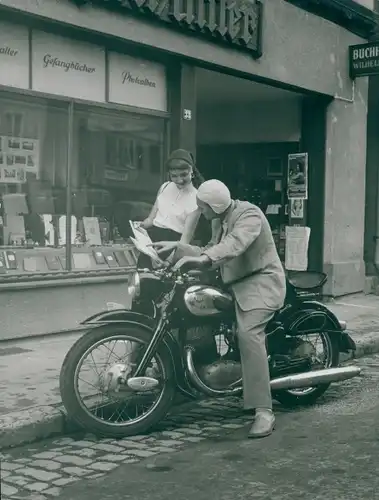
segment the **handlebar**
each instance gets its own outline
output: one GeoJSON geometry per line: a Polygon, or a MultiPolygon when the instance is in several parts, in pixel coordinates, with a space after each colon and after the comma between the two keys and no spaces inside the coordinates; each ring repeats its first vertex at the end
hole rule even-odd
{"type": "Polygon", "coordinates": [[[189,281],[204,274],[204,272],[197,270],[191,270],[184,273],[181,269],[174,271],[169,268],[151,269],[145,268],[143,269],[137,269],[137,272],[141,273],[142,272],[147,272],[152,274],[162,279],[170,281],[189,281]]]}

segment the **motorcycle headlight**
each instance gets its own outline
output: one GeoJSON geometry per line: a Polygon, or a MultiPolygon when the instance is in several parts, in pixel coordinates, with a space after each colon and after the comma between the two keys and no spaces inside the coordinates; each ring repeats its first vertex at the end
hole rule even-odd
{"type": "Polygon", "coordinates": [[[131,277],[128,286],[128,293],[132,300],[140,296],[140,277],[138,272],[135,272],[131,277]]]}

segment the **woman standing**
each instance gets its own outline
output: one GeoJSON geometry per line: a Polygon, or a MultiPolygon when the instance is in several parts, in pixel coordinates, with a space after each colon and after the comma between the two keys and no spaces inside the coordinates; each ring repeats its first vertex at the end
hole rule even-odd
{"type": "MultiPolygon", "coordinates": [[[[147,230],[150,237],[153,242],[162,241],[180,241],[184,243],[189,243],[192,239],[201,214],[197,207],[196,198],[197,189],[204,180],[195,165],[193,155],[189,152],[183,149],[179,149],[172,152],[166,163],[169,175],[170,181],[164,183],[159,189],[155,202],[149,215],[145,220],[140,223],[141,227],[147,230]]],[[[144,255],[140,255],[138,267],[150,267],[150,258],[144,255]]]]}

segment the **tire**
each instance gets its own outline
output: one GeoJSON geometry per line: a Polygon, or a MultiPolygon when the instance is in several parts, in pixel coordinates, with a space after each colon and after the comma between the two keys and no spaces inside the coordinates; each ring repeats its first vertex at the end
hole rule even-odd
{"type": "Polygon", "coordinates": [[[166,415],[172,406],[176,388],[173,363],[167,347],[163,343],[157,350],[156,356],[164,370],[164,384],[161,397],[155,409],[144,418],[139,421],[117,425],[105,422],[98,419],[82,406],[76,392],[75,371],[82,357],[94,344],[111,337],[124,335],[148,345],[151,339],[151,332],[142,325],[122,325],[108,325],[90,330],[75,343],[65,357],[60,374],[60,390],[63,403],[69,417],[82,428],[100,437],[120,438],[143,433],[158,424],[166,415]]]}
{"type": "MultiPolygon", "coordinates": [[[[295,394],[289,390],[284,390],[273,393],[273,397],[285,407],[290,408],[312,405],[325,393],[331,384],[329,383],[316,386],[312,391],[302,394],[295,394]]],[[[331,368],[339,366],[339,360],[340,356],[337,335],[331,335],[328,333],[323,333],[323,334],[330,345],[331,354],[329,367],[331,368]]]]}

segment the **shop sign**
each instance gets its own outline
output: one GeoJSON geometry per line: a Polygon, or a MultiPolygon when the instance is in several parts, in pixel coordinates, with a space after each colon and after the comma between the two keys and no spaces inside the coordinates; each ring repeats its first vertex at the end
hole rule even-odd
{"type": "Polygon", "coordinates": [[[0,84],[3,85],[26,89],[29,89],[29,33],[26,27],[0,21],[0,84]]]}
{"type": "Polygon", "coordinates": [[[116,103],[155,110],[162,111],[167,111],[167,99],[166,72],[164,66],[156,63],[134,58],[124,54],[109,52],[109,101],[116,103]]]}
{"type": "Polygon", "coordinates": [[[105,52],[102,47],[60,36],[40,31],[33,31],[32,36],[32,89],[52,94],[99,102],[105,102],[105,52]]]}
{"type": "Polygon", "coordinates": [[[379,42],[369,42],[371,43],[355,45],[349,47],[349,56],[350,74],[351,78],[361,77],[379,74],[379,42]]]}
{"type": "MultiPolygon", "coordinates": [[[[258,0],[111,0],[96,0],[105,8],[115,4],[132,12],[155,18],[175,28],[210,38],[217,42],[223,42],[247,50],[255,57],[261,57],[261,39],[262,3],[258,0]]],[[[82,3],[88,3],[88,0],[82,0],[82,3]]]]}

